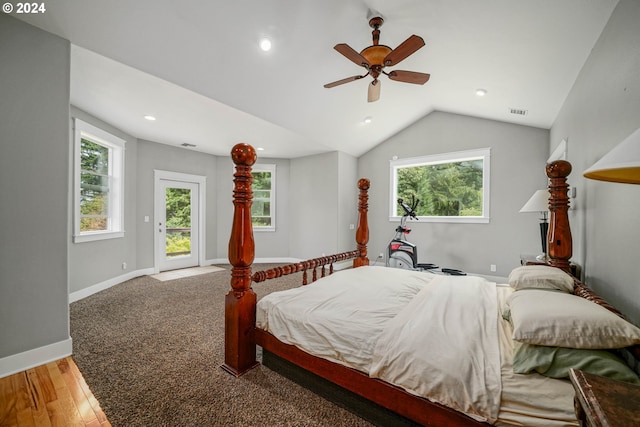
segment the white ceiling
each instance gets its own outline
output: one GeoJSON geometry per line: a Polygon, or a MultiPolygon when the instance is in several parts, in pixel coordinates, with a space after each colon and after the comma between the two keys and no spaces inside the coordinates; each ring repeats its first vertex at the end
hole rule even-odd
{"type": "Polygon", "coordinates": [[[549,129],[618,0],[483,0],[232,0],[109,0],[47,0],[45,13],[14,16],[71,41],[71,103],[136,137],[169,145],[196,144],[194,150],[225,156],[236,142],[246,142],[266,150],[260,156],[287,158],[338,150],[357,157],[434,110],[468,115],[549,129]],[[330,89],[323,88],[323,84],[358,74],[363,70],[332,49],[338,43],[346,43],[358,51],[372,44],[368,16],[373,9],[385,18],[379,42],[394,48],[412,34],[421,36],[427,45],[393,68],[430,73],[432,78],[423,86],[397,82],[383,77],[380,102],[366,103],[369,77],[330,89]],[[270,52],[261,52],[257,40],[268,35],[274,46],[270,52]],[[528,110],[525,116],[510,114],[511,108],[528,110]],[[474,94],[479,87],[489,91],[483,98],[474,94]],[[148,114],[158,117],[154,123],[142,119],[148,114]],[[373,117],[370,125],[362,122],[366,116],[373,117]]]}

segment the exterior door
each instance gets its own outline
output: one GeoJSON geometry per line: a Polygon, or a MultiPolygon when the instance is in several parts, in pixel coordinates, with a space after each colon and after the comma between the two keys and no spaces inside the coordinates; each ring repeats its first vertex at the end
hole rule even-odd
{"type": "Polygon", "coordinates": [[[200,222],[199,213],[199,183],[187,182],[164,179],[159,179],[159,185],[156,212],[156,233],[160,234],[156,240],[158,269],[162,271],[197,266],[199,265],[199,237],[200,233],[199,226],[200,222]]]}

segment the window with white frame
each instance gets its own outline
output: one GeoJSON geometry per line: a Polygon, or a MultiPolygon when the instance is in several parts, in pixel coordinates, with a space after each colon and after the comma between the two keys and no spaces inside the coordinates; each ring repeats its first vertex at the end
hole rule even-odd
{"type": "Polygon", "coordinates": [[[276,175],[276,164],[263,164],[261,165],[256,165],[252,168],[253,180],[253,184],[252,223],[255,230],[274,231],[276,226],[275,217],[276,189],[275,191],[276,175]]]}
{"type": "Polygon", "coordinates": [[[420,200],[416,213],[420,220],[435,222],[447,222],[484,223],[489,222],[489,210],[490,148],[484,148],[475,150],[447,153],[395,160],[390,160],[390,220],[398,220],[404,213],[397,200],[402,199],[409,204],[414,199],[420,200]]]}
{"type": "Polygon", "coordinates": [[[124,237],[123,213],[124,209],[124,157],[125,141],[105,131],[76,118],[74,122],[74,190],[74,243],[113,238],[124,237]]]}

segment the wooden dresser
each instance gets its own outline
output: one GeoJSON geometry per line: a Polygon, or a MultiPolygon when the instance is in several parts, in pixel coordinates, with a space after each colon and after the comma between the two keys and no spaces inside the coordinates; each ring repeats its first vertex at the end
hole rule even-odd
{"type": "Polygon", "coordinates": [[[576,415],[582,426],[595,427],[640,427],[640,386],[613,380],[578,370],[570,370],[570,379],[576,392],[575,403],[576,415]]]}

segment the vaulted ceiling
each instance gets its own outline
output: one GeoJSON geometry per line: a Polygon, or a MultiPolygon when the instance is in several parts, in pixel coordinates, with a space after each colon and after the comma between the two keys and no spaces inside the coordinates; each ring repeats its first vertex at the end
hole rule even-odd
{"type": "Polygon", "coordinates": [[[138,138],[171,145],[192,144],[190,149],[225,156],[235,143],[243,141],[264,149],[264,157],[290,158],[337,150],[357,157],[434,110],[461,114],[549,129],[618,0],[547,0],[525,1],[503,0],[263,0],[259,1],[185,0],[109,0],[48,0],[45,13],[14,16],[71,41],[71,100],[72,104],[138,138]],[[332,48],[342,42],[358,51],[372,44],[369,16],[383,16],[380,43],[394,48],[412,34],[420,35],[427,44],[394,68],[432,74],[425,86],[392,81],[383,76],[380,101],[367,103],[368,77],[326,90],[323,85],[364,71],[332,48]],[[273,48],[265,53],[258,46],[261,37],[269,37],[273,48]],[[486,96],[476,96],[477,88],[486,90],[486,96]],[[145,114],[157,117],[153,122],[144,119],[145,114]]]}

